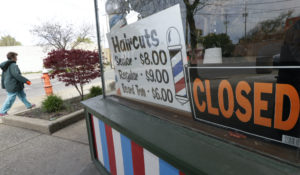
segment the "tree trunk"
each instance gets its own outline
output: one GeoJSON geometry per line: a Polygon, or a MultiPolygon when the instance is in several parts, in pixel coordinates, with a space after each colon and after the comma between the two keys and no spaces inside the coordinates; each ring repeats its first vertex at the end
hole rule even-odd
{"type": "Polygon", "coordinates": [[[84,98],[83,85],[84,84],[80,84],[81,90],[81,100],[85,99],[84,98]]]}
{"type": "Polygon", "coordinates": [[[186,20],[187,20],[189,27],[190,32],[191,48],[192,49],[191,52],[191,60],[195,59],[195,51],[197,44],[197,31],[195,23],[194,14],[194,10],[191,6],[186,4],[187,12],[186,20]]]}
{"type": "MultiPolygon", "coordinates": [[[[83,91],[82,94],[78,86],[77,85],[76,83],[74,86],[78,92],[81,97],[81,100],[83,100],[83,91]]],[[[81,89],[82,89],[82,88],[81,87],[81,89]]]]}
{"type": "Polygon", "coordinates": [[[192,49],[195,49],[197,44],[197,34],[196,29],[195,22],[194,18],[193,13],[188,12],[187,15],[187,20],[189,25],[190,33],[191,41],[191,45],[192,49]]]}

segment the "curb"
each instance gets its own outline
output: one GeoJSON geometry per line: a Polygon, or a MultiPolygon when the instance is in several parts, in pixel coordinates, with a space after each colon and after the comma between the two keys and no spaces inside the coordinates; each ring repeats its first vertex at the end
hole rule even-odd
{"type": "Polygon", "coordinates": [[[16,116],[17,114],[9,116],[4,117],[2,118],[3,124],[16,127],[19,127],[36,131],[46,134],[51,134],[63,128],[80,120],[84,118],[84,108],[80,110],[76,111],[67,115],[63,116],[58,119],[54,121],[49,121],[41,119],[29,118],[28,117],[16,116]]]}

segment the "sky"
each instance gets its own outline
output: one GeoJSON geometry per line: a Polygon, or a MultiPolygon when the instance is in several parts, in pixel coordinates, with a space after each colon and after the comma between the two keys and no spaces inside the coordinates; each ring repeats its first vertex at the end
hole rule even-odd
{"type": "MultiPolygon", "coordinates": [[[[44,22],[49,21],[55,21],[63,23],[72,24],[77,27],[78,27],[84,24],[95,25],[94,0],[0,0],[0,36],[6,35],[10,35],[14,37],[24,45],[35,45],[38,43],[38,39],[31,34],[30,31],[34,25],[38,25],[44,22]]],[[[99,6],[101,6],[100,10],[104,10],[102,5],[104,0],[99,0],[99,6]]],[[[102,16],[101,20],[105,20],[105,16],[102,16]]]]}
{"type": "MultiPolygon", "coordinates": [[[[0,0],[0,36],[7,35],[13,36],[25,46],[38,44],[38,39],[30,33],[30,31],[34,25],[38,25],[44,22],[51,21],[55,21],[68,24],[72,24],[78,28],[82,25],[93,25],[95,28],[95,23],[94,0],[0,0]]],[[[259,21],[272,18],[284,11],[276,11],[277,10],[288,9],[295,6],[295,13],[297,17],[300,13],[300,0],[247,0],[248,2],[255,3],[260,2],[261,4],[256,6],[249,4],[248,9],[249,14],[248,19],[248,30],[251,30],[259,21]],[[263,13],[251,14],[251,12],[259,12],[275,10],[273,13],[263,13]],[[263,4],[266,2],[271,2],[273,1],[277,3],[269,3],[263,4]]],[[[233,15],[229,16],[230,25],[228,25],[229,35],[236,35],[236,40],[242,36],[244,31],[243,28],[244,19],[242,15],[244,8],[236,9],[237,7],[232,7],[229,13],[240,13],[240,15],[233,15]]],[[[103,47],[109,47],[105,36],[108,33],[107,18],[105,11],[105,4],[106,0],[98,0],[101,35],[103,47]]],[[[216,6],[211,9],[203,9],[202,12],[207,13],[224,13],[220,7],[216,12],[216,6]]],[[[130,14],[126,16],[129,23],[136,21],[136,14],[130,14]]],[[[220,0],[223,2],[227,2],[233,4],[243,4],[244,0],[230,0],[226,1],[220,0]]],[[[218,22],[219,30],[224,31],[224,25],[222,21],[218,22]]],[[[210,18],[221,18],[224,20],[222,16],[213,16],[202,16],[211,19],[210,21],[214,21],[210,18]]],[[[206,26],[204,22],[197,23],[204,24],[200,27],[206,26]]],[[[230,5],[226,7],[231,7],[230,5]]]]}

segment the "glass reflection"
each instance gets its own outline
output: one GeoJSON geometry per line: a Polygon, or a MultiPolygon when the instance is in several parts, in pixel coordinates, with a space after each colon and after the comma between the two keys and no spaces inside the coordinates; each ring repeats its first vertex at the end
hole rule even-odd
{"type": "MultiPolygon", "coordinates": [[[[119,7],[118,16],[114,20],[126,19],[125,14],[136,14],[136,19],[141,19],[172,6],[176,4],[180,4],[181,8],[183,24],[186,36],[186,42],[191,64],[202,64],[205,57],[205,50],[213,48],[221,48],[221,53],[224,58],[222,62],[228,63],[247,62],[258,62],[257,65],[262,66],[278,64],[281,47],[284,39],[285,33],[288,29],[300,19],[300,1],[296,0],[205,0],[108,0],[108,2],[114,2],[110,7],[119,7]]],[[[214,50],[211,52],[220,52],[220,50],[214,50]]],[[[128,24],[125,21],[122,25],[128,24]]]]}
{"type": "MultiPolygon", "coordinates": [[[[240,84],[239,80],[247,82],[250,88],[248,95],[244,91],[242,95],[246,96],[249,102],[249,107],[254,110],[255,101],[254,97],[255,83],[261,83],[268,84],[270,93],[262,93],[261,99],[266,102],[265,110],[261,110],[261,116],[268,118],[273,119],[277,109],[282,106],[282,110],[283,121],[287,120],[291,110],[291,100],[287,97],[283,97],[281,105],[276,107],[276,93],[281,94],[276,89],[291,88],[296,91],[294,94],[300,94],[300,69],[296,66],[300,66],[300,0],[107,0],[107,11],[109,15],[109,20],[110,28],[114,30],[159,12],[176,4],[180,4],[187,51],[192,71],[191,75],[202,80],[210,80],[212,94],[217,95],[220,81],[225,80],[231,83],[233,90],[240,84]],[[236,68],[231,70],[227,69],[203,69],[199,71],[194,67],[207,67],[209,66],[218,66],[253,67],[249,69],[242,69],[236,68]],[[285,68],[282,66],[291,66],[294,68],[285,68]]],[[[239,129],[258,134],[264,133],[266,137],[271,134],[280,142],[282,134],[299,136],[300,131],[299,127],[287,132],[280,132],[265,130],[260,127],[254,127],[246,124],[239,129]]],[[[225,117],[221,124],[228,122],[233,127],[240,126],[240,121],[234,121],[231,123],[225,117]]],[[[288,154],[293,160],[299,163],[300,154],[288,154]]],[[[219,96],[211,96],[212,101],[218,105],[219,96]]],[[[238,101],[236,99],[234,107],[235,112],[239,107],[242,112],[246,111],[237,105],[238,101]]],[[[202,117],[206,117],[211,119],[211,116],[201,114],[202,117]]],[[[228,104],[224,103],[225,108],[228,109],[228,104]]],[[[228,94],[225,93],[224,98],[228,98],[228,94]]],[[[216,120],[219,121],[220,116],[216,116],[216,120]]],[[[295,124],[299,125],[300,119],[295,124]]],[[[250,121],[253,123],[253,115],[250,121]]],[[[272,119],[271,126],[274,124],[272,119]]]]}

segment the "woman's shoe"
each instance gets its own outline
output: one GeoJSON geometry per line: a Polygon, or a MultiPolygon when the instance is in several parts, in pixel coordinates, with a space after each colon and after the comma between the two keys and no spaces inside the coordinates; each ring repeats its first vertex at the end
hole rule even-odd
{"type": "Polygon", "coordinates": [[[31,109],[37,106],[34,104],[32,104],[31,107],[27,108],[30,109],[31,109]]]}
{"type": "Polygon", "coordinates": [[[7,116],[9,114],[7,113],[0,113],[0,117],[7,116]]]}

